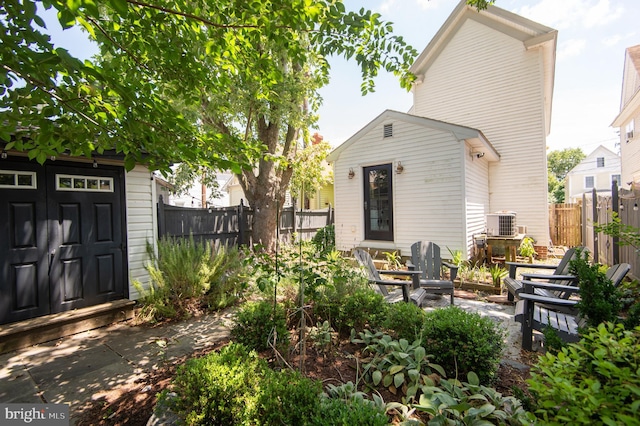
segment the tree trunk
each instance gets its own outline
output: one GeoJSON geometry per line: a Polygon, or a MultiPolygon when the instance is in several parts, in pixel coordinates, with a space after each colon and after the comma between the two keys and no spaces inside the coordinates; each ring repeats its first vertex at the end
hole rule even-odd
{"type": "Polygon", "coordinates": [[[281,204],[276,202],[274,198],[263,193],[256,196],[251,205],[253,210],[252,229],[252,238],[254,244],[261,244],[267,252],[274,252],[276,248],[277,236],[277,219],[279,212],[282,208],[281,204]]]}

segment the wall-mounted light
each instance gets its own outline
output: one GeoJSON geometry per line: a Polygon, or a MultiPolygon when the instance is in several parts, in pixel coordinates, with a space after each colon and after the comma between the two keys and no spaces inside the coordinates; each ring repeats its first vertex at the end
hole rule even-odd
{"type": "Polygon", "coordinates": [[[472,158],[479,158],[477,159],[484,157],[485,153],[483,152],[479,152],[471,151],[470,154],[472,158]]]}
{"type": "Polygon", "coordinates": [[[633,211],[634,209],[634,211],[638,211],[638,206],[637,201],[636,203],[634,203],[633,211]]]}
{"type": "Polygon", "coordinates": [[[93,168],[98,168],[98,164],[96,160],[97,159],[93,159],[93,168]]]}
{"type": "Polygon", "coordinates": [[[400,174],[403,173],[404,169],[404,167],[400,161],[398,161],[396,168],[396,174],[400,174]]]}
{"type": "Polygon", "coordinates": [[[8,155],[6,151],[4,150],[2,150],[2,154],[1,152],[0,156],[2,159],[7,159],[8,155]]]}
{"type": "Polygon", "coordinates": [[[624,205],[622,204],[619,205],[619,210],[622,211],[624,210],[624,205]]]}
{"type": "Polygon", "coordinates": [[[50,160],[52,161],[56,161],[56,157],[57,156],[53,155],[51,157],[50,155],[50,160]]]}
{"type": "Polygon", "coordinates": [[[354,169],[350,168],[348,173],[348,177],[349,179],[353,179],[355,175],[354,169]]]}

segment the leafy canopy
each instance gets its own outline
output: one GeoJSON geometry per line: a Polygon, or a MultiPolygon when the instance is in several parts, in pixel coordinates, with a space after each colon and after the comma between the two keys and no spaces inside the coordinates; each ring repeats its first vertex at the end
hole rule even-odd
{"type": "MultiPolygon", "coordinates": [[[[316,89],[328,81],[329,69],[327,56],[338,55],[354,59],[361,69],[363,94],[373,90],[373,81],[381,68],[396,74],[404,88],[409,88],[413,79],[408,69],[416,53],[400,36],[393,35],[391,24],[381,20],[379,15],[366,10],[350,13],[338,0],[274,0],[266,2],[246,0],[185,0],[144,2],[136,0],[78,1],[52,0],[4,0],[0,6],[0,119],[3,123],[0,136],[7,143],[5,148],[28,152],[29,157],[43,163],[48,156],[64,153],[89,156],[96,152],[114,151],[125,155],[125,165],[129,170],[139,161],[147,161],[153,166],[166,169],[173,160],[238,171],[262,155],[262,145],[240,131],[251,118],[237,113],[237,83],[250,94],[256,109],[274,114],[287,110],[287,103],[300,102],[300,98],[280,99],[278,86],[304,84],[299,78],[307,74],[315,80],[311,88],[316,89]],[[62,48],[54,48],[36,4],[46,9],[55,8],[62,27],[81,26],[101,48],[100,60],[80,61],[62,48]],[[203,126],[202,110],[214,100],[216,126],[203,126]],[[287,52],[288,59],[279,62],[278,52],[287,52]],[[241,123],[245,118],[237,132],[228,131],[229,127],[241,123]],[[287,66],[299,67],[296,73],[288,73],[287,66]],[[281,105],[281,109],[271,110],[272,105],[281,105]],[[226,94],[228,103],[219,102],[226,94]]],[[[484,0],[468,0],[481,9],[491,3],[484,0]]],[[[320,99],[312,99],[311,108],[316,109],[320,99]]]]}

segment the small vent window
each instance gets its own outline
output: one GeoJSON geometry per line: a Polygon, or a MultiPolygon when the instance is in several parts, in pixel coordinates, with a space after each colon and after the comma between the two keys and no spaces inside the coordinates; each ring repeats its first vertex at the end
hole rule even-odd
{"type": "Polygon", "coordinates": [[[383,137],[385,138],[392,137],[393,135],[393,124],[385,124],[384,126],[383,133],[383,137]]]}
{"type": "Polygon", "coordinates": [[[20,171],[4,170],[0,170],[0,188],[25,189],[36,189],[36,172],[20,171]]]}
{"type": "Polygon", "coordinates": [[[604,167],[605,165],[605,158],[603,157],[597,157],[597,167],[604,167]]]}
{"type": "Polygon", "coordinates": [[[61,191],[99,192],[114,192],[113,184],[114,186],[113,178],[109,177],[84,176],[72,175],[64,175],[60,174],[56,176],[56,190],[61,191]]]}

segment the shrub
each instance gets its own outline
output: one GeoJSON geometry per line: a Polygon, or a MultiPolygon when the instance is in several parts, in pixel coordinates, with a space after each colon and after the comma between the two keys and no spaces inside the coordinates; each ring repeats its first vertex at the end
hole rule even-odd
{"type": "Polygon", "coordinates": [[[357,290],[352,294],[345,297],[338,313],[338,317],[334,321],[334,328],[342,333],[347,333],[353,328],[359,331],[364,329],[368,325],[372,328],[378,328],[381,324],[386,315],[389,306],[381,295],[368,288],[357,290]]]}
{"type": "Polygon", "coordinates": [[[158,241],[158,252],[157,257],[151,244],[147,243],[147,252],[151,260],[147,267],[152,282],[147,290],[139,283],[133,284],[141,294],[142,308],[138,319],[145,321],[157,321],[167,318],[185,318],[204,307],[211,309],[220,309],[235,303],[246,288],[246,279],[240,253],[236,248],[221,247],[213,252],[208,243],[196,242],[192,236],[188,239],[164,238],[158,241]]]}
{"type": "MultiPolygon", "coordinates": [[[[227,424],[250,424],[250,419],[255,418],[257,399],[261,385],[261,380],[268,368],[266,362],[242,345],[232,344],[221,349],[219,353],[212,353],[202,358],[192,358],[178,368],[172,384],[178,396],[173,403],[176,411],[188,425],[227,424]]],[[[160,399],[166,399],[167,393],[163,392],[160,399]]]]}
{"type": "Polygon", "coordinates": [[[383,410],[375,407],[365,401],[355,399],[347,402],[342,400],[334,399],[325,399],[322,403],[321,410],[315,413],[314,417],[311,419],[310,424],[319,426],[350,425],[385,426],[389,424],[389,421],[383,410]]]}
{"type": "Polygon", "coordinates": [[[621,307],[619,292],[601,269],[600,265],[596,264],[591,265],[588,261],[588,253],[577,250],[577,254],[575,258],[570,261],[570,273],[578,277],[578,285],[580,288],[580,300],[576,306],[582,317],[586,318],[588,326],[594,327],[601,323],[606,321],[615,322],[621,307]]]}
{"type": "Polygon", "coordinates": [[[313,237],[311,241],[314,246],[316,251],[324,253],[329,252],[335,250],[335,228],[333,224],[320,228],[313,237]]]}
{"type": "Polygon", "coordinates": [[[425,315],[425,311],[412,303],[393,303],[387,310],[386,316],[382,323],[383,328],[396,338],[399,339],[401,338],[413,341],[421,337],[421,330],[424,323],[425,315]]]}
{"type": "Polygon", "coordinates": [[[486,384],[494,380],[504,345],[503,338],[504,334],[496,323],[487,317],[483,317],[479,314],[466,312],[455,306],[451,306],[432,311],[427,313],[422,331],[424,345],[428,352],[434,355],[433,362],[443,367],[449,377],[463,377],[473,371],[479,376],[481,383],[486,384]]]}
{"type": "Polygon", "coordinates": [[[621,324],[603,323],[583,334],[581,340],[577,343],[569,345],[556,355],[548,353],[540,357],[537,365],[532,368],[531,377],[528,381],[530,389],[536,398],[538,418],[553,424],[612,424],[636,425],[640,424],[638,413],[640,406],[640,358],[637,351],[640,346],[640,327],[627,331],[621,324]]]}
{"type": "Polygon", "coordinates": [[[277,304],[275,306],[271,303],[266,301],[261,301],[257,302],[250,302],[244,305],[237,314],[235,326],[231,329],[231,335],[232,339],[248,347],[257,351],[261,351],[269,348],[269,342],[273,340],[273,333],[276,332],[277,342],[276,346],[280,350],[285,349],[289,343],[289,334],[286,323],[286,316],[285,311],[281,305],[277,304]]]}
{"type": "Polygon", "coordinates": [[[298,372],[287,370],[276,372],[269,370],[262,380],[262,384],[256,402],[257,415],[255,424],[272,425],[303,425],[309,423],[309,417],[320,412],[322,387],[321,383],[304,377],[298,372]]]}

